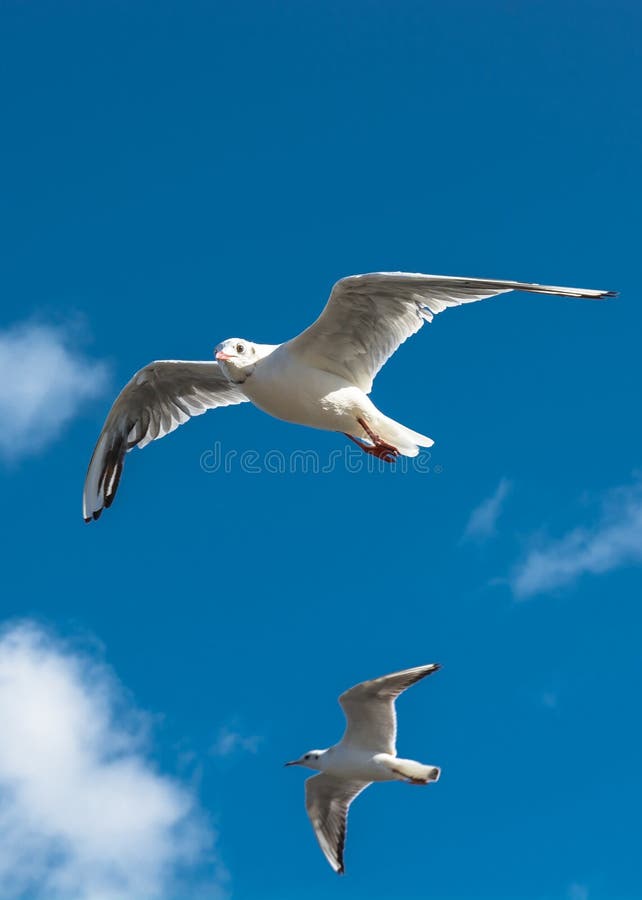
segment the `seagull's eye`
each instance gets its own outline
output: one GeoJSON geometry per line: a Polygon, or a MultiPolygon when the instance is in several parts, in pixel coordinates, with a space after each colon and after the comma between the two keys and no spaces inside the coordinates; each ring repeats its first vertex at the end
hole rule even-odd
{"type": "Polygon", "coordinates": [[[238,354],[242,354],[244,352],[245,348],[243,344],[239,342],[236,346],[236,351],[238,354]]]}
{"type": "Polygon", "coordinates": [[[310,756],[311,755],[307,754],[304,756],[304,760],[305,758],[306,760],[310,758],[310,756]]]}

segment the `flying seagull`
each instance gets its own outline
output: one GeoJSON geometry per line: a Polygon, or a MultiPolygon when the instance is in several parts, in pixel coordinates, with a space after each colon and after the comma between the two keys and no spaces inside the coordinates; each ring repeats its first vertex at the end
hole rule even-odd
{"type": "Polygon", "coordinates": [[[614,292],[540,285],[533,283],[405,273],[374,273],[345,277],[336,283],[320,317],[297,337],[278,345],[260,344],[237,338],[226,339],[216,347],[214,361],[161,360],[150,363],[137,372],[117,397],[107,417],[90,462],[84,487],[83,514],[86,522],[96,518],[113,502],[122,472],[125,454],[135,446],[143,447],[154,440],[165,436],[190,418],[214,408],[248,401],[276,418],[325,430],[341,432],[366,452],[391,463],[398,455],[413,456],[434,441],[404,426],[380,412],[368,397],[377,373],[400,345],[444,309],[514,290],[590,299],[614,296],[614,292]]]}
{"type": "Polygon", "coordinates": [[[407,688],[440,668],[439,664],[430,664],[397,672],[358,684],[338,697],[348,724],[340,742],[329,749],[310,751],[297,760],[284,764],[288,766],[300,765],[321,772],[305,781],[306,809],[322,851],[333,869],[340,874],[344,874],[344,849],[349,805],[372,782],[401,781],[414,785],[426,785],[439,779],[441,768],[396,757],[396,720],[395,699],[407,688]]]}

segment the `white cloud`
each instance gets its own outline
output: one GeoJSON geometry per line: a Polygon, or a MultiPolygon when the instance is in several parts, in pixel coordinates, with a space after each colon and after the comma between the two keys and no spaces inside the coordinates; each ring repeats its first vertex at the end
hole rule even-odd
{"type": "MultiPolygon", "coordinates": [[[[200,814],[190,791],[173,778],[160,774],[144,753],[144,716],[126,704],[123,690],[108,669],[54,641],[35,625],[28,623],[10,627],[0,638],[0,896],[7,898],[37,897],[41,900],[146,900],[175,897],[176,879],[210,858],[213,835],[200,814]]],[[[209,896],[218,896],[214,884],[209,896]]]]}
{"type": "Polygon", "coordinates": [[[600,512],[593,527],[577,527],[558,539],[545,542],[537,541],[513,570],[508,580],[516,597],[520,599],[573,584],[583,573],[601,574],[625,565],[642,562],[642,481],[636,481],[632,485],[620,487],[607,493],[602,499],[600,512]]]}
{"type": "Polygon", "coordinates": [[[262,739],[260,736],[252,735],[246,736],[237,731],[228,728],[224,726],[220,730],[216,740],[210,751],[213,755],[220,756],[228,756],[238,750],[255,754],[258,752],[262,739]]]}
{"type": "Polygon", "coordinates": [[[38,452],[57,437],[64,427],[77,413],[83,404],[100,394],[107,384],[107,366],[102,362],[88,360],[74,345],[74,328],[60,328],[34,323],[20,323],[0,332],[0,455],[9,461],[38,452]]]}
{"type": "Polygon", "coordinates": [[[482,502],[472,512],[464,531],[463,540],[469,540],[482,541],[491,538],[496,532],[496,525],[503,508],[504,502],[512,487],[511,483],[507,478],[502,478],[493,494],[482,502]]]}

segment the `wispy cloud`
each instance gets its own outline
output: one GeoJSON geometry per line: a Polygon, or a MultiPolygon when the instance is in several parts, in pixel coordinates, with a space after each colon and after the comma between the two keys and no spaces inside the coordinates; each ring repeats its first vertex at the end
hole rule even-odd
{"type": "Polygon", "coordinates": [[[491,538],[496,532],[497,522],[502,511],[506,499],[511,489],[512,485],[508,479],[502,478],[493,494],[477,506],[471,513],[463,535],[463,540],[472,540],[480,542],[491,538]]]}
{"type": "Polygon", "coordinates": [[[567,894],[568,900],[588,900],[588,890],[586,886],[578,883],[572,883],[569,887],[567,894]]]}
{"type": "Polygon", "coordinates": [[[159,773],[146,754],[142,713],[132,709],[111,671],[55,641],[36,626],[28,623],[5,629],[0,640],[0,897],[13,898],[28,896],[58,900],[158,900],[176,896],[177,878],[209,857],[214,836],[200,814],[191,791],[175,779],[159,773]]]}
{"type": "Polygon", "coordinates": [[[636,481],[630,485],[620,487],[609,492],[601,499],[599,512],[592,527],[576,527],[557,540],[534,540],[526,555],[514,568],[508,580],[515,596],[521,599],[573,584],[583,573],[602,574],[622,566],[642,562],[642,481],[636,481]]]}
{"type": "Polygon", "coordinates": [[[56,438],[84,404],[101,393],[107,384],[107,366],[102,362],[88,359],[74,345],[75,329],[70,326],[56,327],[33,323],[19,323],[0,332],[0,454],[5,460],[13,460],[38,452],[56,438]]]}
{"type": "Polygon", "coordinates": [[[210,751],[213,755],[220,756],[227,756],[239,751],[255,754],[258,752],[262,739],[260,736],[252,735],[245,735],[237,730],[233,730],[226,727],[222,727],[210,751]]]}

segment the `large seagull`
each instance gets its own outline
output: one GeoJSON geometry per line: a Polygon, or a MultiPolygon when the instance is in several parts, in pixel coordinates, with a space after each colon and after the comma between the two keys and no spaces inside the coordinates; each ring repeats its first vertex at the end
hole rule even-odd
{"type": "Polygon", "coordinates": [[[187,420],[210,409],[249,401],[276,418],[325,430],[341,432],[366,452],[390,463],[399,455],[416,456],[420,447],[431,447],[434,441],[382,414],[368,397],[376,374],[402,343],[444,309],[515,290],[577,298],[601,299],[615,294],[609,291],[541,285],[514,281],[386,272],[351,276],[338,280],[320,317],[298,336],[281,344],[261,344],[238,338],[227,339],[216,347],[214,361],[163,360],[151,362],[135,374],[116,399],[108,415],[89,464],[83,495],[83,514],[86,521],[98,518],[115,497],[127,451],[165,436],[187,420]]]}

